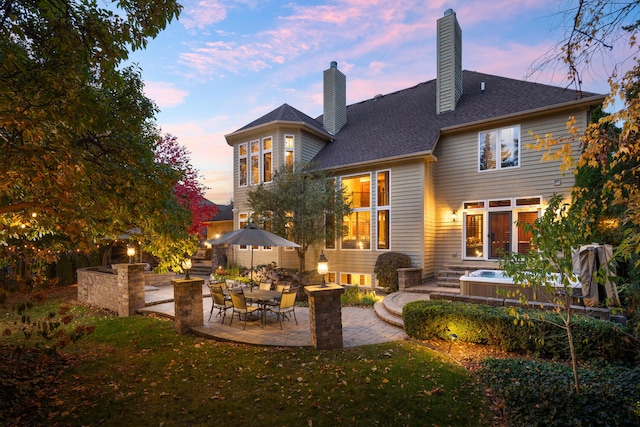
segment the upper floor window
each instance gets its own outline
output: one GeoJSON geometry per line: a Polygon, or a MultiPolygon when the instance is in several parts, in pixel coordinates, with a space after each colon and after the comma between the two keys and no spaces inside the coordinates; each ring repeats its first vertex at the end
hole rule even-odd
{"type": "Polygon", "coordinates": [[[342,184],[344,189],[347,194],[351,194],[352,200],[352,211],[350,215],[344,217],[343,222],[342,249],[370,249],[371,247],[371,189],[371,174],[366,174],[347,177],[342,178],[342,184]]]}
{"type": "Polygon", "coordinates": [[[252,141],[250,144],[251,173],[251,185],[259,184],[260,180],[260,145],[259,141],[252,141]]]}
{"type": "Polygon", "coordinates": [[[262,158],[263,178],[263,182],[270,182],[272,179],[272,137],[262,139],[262,158]]]}
{"type": "Polygon", "coordinates": [[[294,164],[295,154],[295,139],[294,135],[285,135],[285,166],[288,168],[292,168],[294,164]]]}
{"type": "Polygon", "coordinates": [[[377,174],[377,249],[390,249],[389,235],[390,227],[390,203],[389,180],[389,171],[379,171],[377,174]]]}
{"type": "Polygon", "coordinates": [[[496,170],[520,166],[520,126],[513,126],[480,132],[478,140],[479,142],[478,148],[479,169],[481,171],[496,170]]]}
{"type": "Polygon", "coordinates": [[[238,182],[239,186],[246,186],[248,182],[248,150],[247,143],[242,143],[244,144],[239,144],[238,149],[238,166],[239,180],[238,182]]]}

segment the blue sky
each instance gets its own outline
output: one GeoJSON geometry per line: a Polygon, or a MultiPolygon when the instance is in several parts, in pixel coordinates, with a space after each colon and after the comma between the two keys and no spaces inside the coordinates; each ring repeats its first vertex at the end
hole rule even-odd
{"type": "MultiPolygon", "coordinates": [[[[351,104],[436,78],[436,22],[449,7],[455,11],[463,33],[463,69],[563,86],[564,70],[549,68],[530,77],[531,67],[565,34],[558,11],[566,9],[569,0],[469,0],[463,1],[387,0],[280,1],[276,0],[182,0],[184,8],[179,20],[172,23],[142,51],[131,53],[130,60],[141,68],[147,96],[155,101],[160,109],[157,121],[163,132],[173,134],[190,151],[192,163],[203,175],[207,198],[218,203],[228,203],[232,197],[232,150],[223,137],[286,102],[313,117],[322,114],[322,73],[333,60],[347,77],[347,103],[351,104]]],[[[595,65],[595,72],[584,77],[584,90],[608,94],[608,61],[595,65]]]]}

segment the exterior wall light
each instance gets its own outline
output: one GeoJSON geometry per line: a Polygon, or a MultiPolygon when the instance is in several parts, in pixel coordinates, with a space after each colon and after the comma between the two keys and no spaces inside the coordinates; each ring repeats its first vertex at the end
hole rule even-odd
{"type": "Polygon", "coordinates": [[[457,210],[453,210],[451,216],[451,218],[452,222],[456,222],[457,220],[457,210]]]}
{"type": "Polygon", "coordinates": [[[192,267],[192,263],[191,259],[187,258],[182,261],[181,266],[183,270],[185,273],[185,279],[188,280],[190,279],[190,270],[192,267]]]}
{"type": "Polygon", "coordinates": [[[322,279],[320,287],[324,288],[325,287],[327,286],[325,280],[325,276],[328,272],[328,260],[324,254],[322,250],[317,262],[317,271],[322,277],[322,279]]]}

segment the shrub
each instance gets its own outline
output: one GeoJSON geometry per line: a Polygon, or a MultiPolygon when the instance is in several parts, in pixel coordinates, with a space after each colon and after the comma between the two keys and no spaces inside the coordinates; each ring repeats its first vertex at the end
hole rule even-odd
{"type": "Polygon", "coordinates": [[[67,254],[62,254],[58,260],[56,266],[56,271],[59,285],[63,286],[70,285],[74,284],[74,271],[72,262],[67,254]]]}
{"type": "Polygon", "coordinates": [[[374,305],[377,301],[383,298],[379,296],[373,291],[368,292],[364,292],[357,286],[353,286],[351,287],[346,287],[344,292],[341,296],[341,304],[347,306],[347,305],[366,306],[370,307],[374,305]]]}
{"type": "Polygon", "coordinates": [[[397,269],[402,268],[407,268],[411,266],[411,258],[406,254],[395,252],[388,252],[380,255],[378,257],[375,264],[374,271],[381,287],[385,288],[389,292],[394,292],[398,290],[398,276],[397,269]]]}
{"type": "MultiPolygon", "coordinates": [[[[518,309],[520,316],[520,320],[515,319],[511,313],[512,307],[498,307],[440,300],[432,301],[417,301],[406,304],[402,310],[406,334],[418,339],[439,338],[445,340],[450,339],[450,334],[454,333],[459,341],[491,345],[505,351],[520,352],[548,358],[568,359],[570,355],[567,341],[560,328],[552,323],[561,323],[558,313],[535,310],[518,309]]],[[[600,359],[633,363],[636,356],[637,343],[619,325],[587,316],[575,315],[572,321],[576,353],[579,360],[595,360],[600,359]]]]}
{"type": "Polygon", "coordinates": [[[576,395],[573,385],[573,375],[571,367],[565,364],[516,359],[487,359],[482,362],[479,376],[496,394],[501,400],[510,425],[543,426],[566,426],[570,425],[599,426],[638,426],[640,421],[637,410],[637,403],[640,399],[640,370],[622,367],[604,366],[578,369],[581,383],[581,393],[576,395]]]}

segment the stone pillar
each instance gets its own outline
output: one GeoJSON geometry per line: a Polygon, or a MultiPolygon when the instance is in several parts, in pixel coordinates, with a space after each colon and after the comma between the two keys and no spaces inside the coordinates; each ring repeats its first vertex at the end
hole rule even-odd
{"type": "Polygon", "coordinates": [[[136,263],[138,264],[115,264],[112,268],[116,271],[117,277],[117,313],[119,317],[127,317],[136,314],[136,310],[145,306],[145,288],[144,264],[136,263]]]}
{"type": "Polygon", "coordinates": [[[420,285],[422,282],[422,268],[401,268],[397,269],[398,275],[398,290],[402,292],[411,287],[420,285]]]}
{"type": "Polygon", "coordinates": [[[171,281],[174,291],[175,321],[175,329],[180,334],[186,334],[192,327],[204,325],[203,304],[203,298],[202,287],[204,283],[204,279],[200,278],[182,279],[175,279],[171,281]]]}
{"type": "Polygon", "coordinates": [[[324,288],[317,286],[308,286],[304,288],[305,292],[308,295],[309,307],[311,344],[317,349],[334,349],[343,347],[343,340],[341,314],[341,296],[344,292],[344,288],[338,285],[333,284],[329,284],[324,288]]]}

